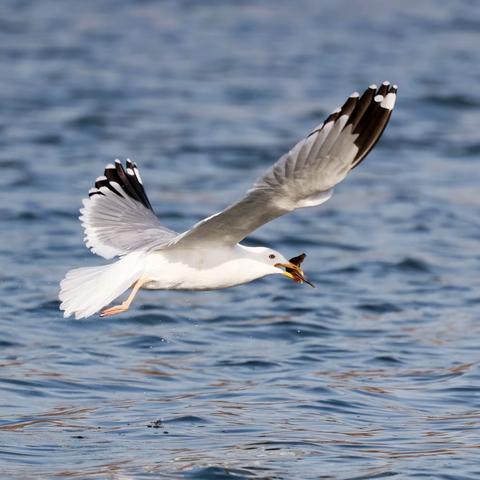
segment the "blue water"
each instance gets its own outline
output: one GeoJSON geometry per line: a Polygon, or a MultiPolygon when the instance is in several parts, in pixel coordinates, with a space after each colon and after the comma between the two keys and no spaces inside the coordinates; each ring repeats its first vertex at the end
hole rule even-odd
{"type": "Polygon", "coordinates": [[[0,4],[0,469],[2,478],[334,479],[409,478],[480,479],[480,163],[480,5],[474,1],[243,1],[101,1],[3,0],[0,4]],[[77,209],[93,180],[113,158],[133,158],[140,164],[149,196],[163,222],[179,232],[238,198],[258,175],[354,91],[387,79],[399,85],[399,101],[386,134],[364,164],[336,189],[336,195],[324,206],[288,215],[254,233],[249,244],[270,246],[290,257],[306,251],[305,271],[317,285],[316,290],[275,277],[233,289],[208,293],[141,292],[129,313],[108,319],[64,320],[58,310],[57,284],[69,268],[103,263],[84,247],[77,209]]]}

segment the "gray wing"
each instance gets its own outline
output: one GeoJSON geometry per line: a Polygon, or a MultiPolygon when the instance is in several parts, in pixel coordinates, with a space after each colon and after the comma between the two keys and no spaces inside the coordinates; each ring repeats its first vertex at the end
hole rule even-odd
{"type": "Polygon", "coordinates": [[[334,186],[344,179],[346,175],[362,161],[378,141],[390,118],[396,99],[397,86],[385,82],[378,88],[373,84],[360,96],[355,92],[350,96],[342,107],[336,110],[319,126],[289,152],[280,158],[253,186],[242,199],[218,213],[199,222],[186,232],[174,239],[170,245],[186,247],[204,242],[228,245],[235,245],[260,226],[280,216],[299,208],[318,205],[328,200],[332,196],[334,186]]]}
{"type": "Polygon", "coordinates": [[[85,242],[92,252],[108,259],[126,254],[135,250],[149,250],[153,245],[158,246],[169,243],[173,238],[178,237],[177,233],[161,225],[157,217],[154,213],[143,186],[137,166],[128,159],[125,170],[120,161],[116,160],[114,165],[107,165],[103,176],[96,178],[95,187],[89,190],[89,198],[83,200],[84,207],[80,211],[80,219],[85,230],[85,242]]]}

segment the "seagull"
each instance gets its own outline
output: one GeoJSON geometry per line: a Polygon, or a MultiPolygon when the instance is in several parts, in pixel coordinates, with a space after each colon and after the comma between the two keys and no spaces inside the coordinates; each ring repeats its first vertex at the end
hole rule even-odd
{"type": "Polygon", "coordinates": [[[334,186],[343,180],[351,170],[358,166],[379,140],[390,118],[396,100],[397,86],[384,81],[379,87],[371,84],[360,97],[358,92],[352,93],[343,106],[335,110],[305,138],[298,143],[259,178],[242,198],[222,211],[202,220],[183,233],[178,233],[162,225],[155,214],[145,191],[137,165],[127,159],[125,168],[119,160],[106,166],[103,176],[98,177],[83,204],[79,218],[84,228],[86,246],[94,253],[106,259],[119,258],[113,263],[101,266],[87,267],[70,270],[60,284],[60,307],[66,317],[85,318],[99,312],[102,318],[127,311],[139,289],[168,290],[214,290],[240,285],[268,275],[283,275],[296,282],[312,285],[301,268],[305,253],[287,260],[281,253],[270,248],[246,246],[240,243],[253,231],[274,219],[300,208],[317,206],[327,201],[332,195],[334,186]],[[126,300],[117,305],[107,307],[130,287],[131,292],[126,300]]]}

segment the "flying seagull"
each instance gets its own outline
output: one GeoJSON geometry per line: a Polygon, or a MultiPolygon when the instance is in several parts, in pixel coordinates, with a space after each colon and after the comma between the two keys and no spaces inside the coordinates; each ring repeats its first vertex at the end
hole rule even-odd
{"type": "Polygon", "coordinates": [[[341,107],[332,112],[323,123],[297,144],[258,179],[242,198],[222,211],[202,220],[185,232],[180,234],[162,225],[155,214],[146,193],[136,164],[127,159],[125,168],[119,160],[106,166],[103,176],[97,178],[88,198],[83,200],[80,219],[85,230],[85,242],[92,252],[107,259],[119,257],[116,262],[102,266],[71,269],[60,283],[60,307],[66,317],[74,314],[76,319],[88,317],[99,311],[102,317],[127,311],[139,289],[180,290],[214,290],[243,284],[268,275],[281,274],[297,282],[310,284],[301,268],[305,254],[287,260],[281,253],[266,247],[248,247],[239,243],[263,224],[299,208],[317,206],[327,201],[332,195],[334,186],[364,159],[380,138],[390,118],[396,99],[397,86],[384,81],[381,86],[371,85],[361,96],[355,91],[341,107]],[[122,304],[104,308],[131,287],[131,293],[122,304]]]}

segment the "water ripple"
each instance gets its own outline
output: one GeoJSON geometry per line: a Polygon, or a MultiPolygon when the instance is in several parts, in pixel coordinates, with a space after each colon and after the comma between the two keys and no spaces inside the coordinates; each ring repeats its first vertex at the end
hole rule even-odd
{"type": "Polygon", "coordinates": [[[346,2],[303,0],[296,2],[161,2],[114,0],[72,2],[62,10],[54,1],[4,0],[0,7],[0,197],[1,244],[0,249],[0,421],[2,478],[42,478],[343,479],[406,478],[477,479],[478,467],[480,294],[478,132],[480,97],[474,87],[479,80],[478,11],[471,2],[382,2],[365,0],[360,10],[346,2]],[[253,233],[251,245],[270,245],[289,257],[306,251],[305,271],[318,286],[314,290],[280,278],[268,278],[235,289],[213,292],[141,292],[130,311],[122,316],[82,321],[63,319],[58,310],[58,281],[69,268],[102,263],[84,248],[77,210],[92,181],[114,157],[131,157],[141,165],[147,189],[161,220],[179,232],[238,198],[258,175],[342,101],[346,93],[386,78],[399,84],[399,100],[389,128],[363,166],[352,173],[326,205],[286,216],[253,233]]]}

